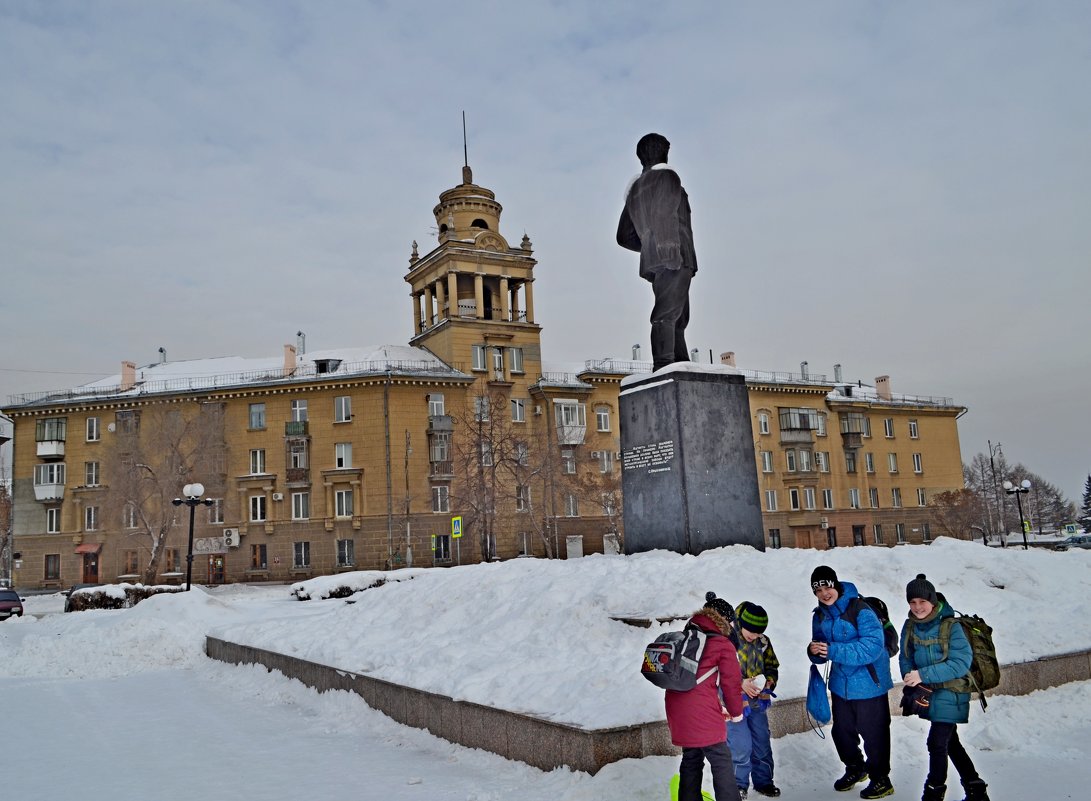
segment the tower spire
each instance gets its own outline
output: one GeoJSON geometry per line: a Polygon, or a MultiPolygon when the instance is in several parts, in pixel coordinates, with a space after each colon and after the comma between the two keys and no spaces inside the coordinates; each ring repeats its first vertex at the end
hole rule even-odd
{"type": "Polygon", "coordinates": [[[462,112],[462,121],[464,145],[464,165],[462,170],[463,184],[472,184],[472,171],[468,164],[468,151],[466,129],[466,117],[464,109],[462,112]]]}

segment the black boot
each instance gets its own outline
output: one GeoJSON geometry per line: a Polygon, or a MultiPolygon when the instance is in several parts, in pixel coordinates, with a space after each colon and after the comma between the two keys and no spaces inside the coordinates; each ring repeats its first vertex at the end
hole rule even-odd
{"type": "Polygon", "coordinates": [[[869,784],[860,794],[861,799],[877,799],[892,795],[895,792],[889,778],[872,778],[869,784]]]}
{"type": "Polygon", "coordinates": [[[983,781],[979,779],[964,785],[966,794],[965,801],[990,801],[987,791],[987,784],[983,781]]]}
{"type": "Polygon", "coordinates": [[[867,772],[863,765],[851,765],[846,767],[844,775],[833,784],[836,791],[843,792],[850,790],[858,783],[868,778],[867,772]]]}
{"type": "Polygon", "coordinates": [[[946,785],[934,785],[926,783],[922,796],[922,801],[944,801],[946,793],[946,785]]]}

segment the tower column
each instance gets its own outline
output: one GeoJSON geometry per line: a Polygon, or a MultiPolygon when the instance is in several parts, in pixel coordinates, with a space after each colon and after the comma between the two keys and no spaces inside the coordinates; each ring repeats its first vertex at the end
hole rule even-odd
{"type": "Polygon", "coordinates": [[[445,311],[446,300],[445,295],[445,288],[442,280],[436,280],[435,286],[437,309],[437,314],[440,319],[449,319],[450,315],[449,311],[445,311]]]}
{"type": "Polygon", "coordinates": [[[522,282],[516,282],[511,293],[511,319],[515,322],[519,322],[519,290],[522,285],[522,282]]]}
{"type": "Polygon", "coordinates": [[[452,271],[447,274],[448,289],[449,319],[455,319],[460,315],[458,303],[457,273],[452,271]]]}
{"type": "Polygon", "coordinates": [[[530,323],[534,322],[533,300],[533,278],[524,283],[526,298],[526,322],[530,323]]]}
{"type": "Polygon", "coordinates": [[[501,321],[510,321],[509,310],[510,306],[509,299],[509,281],[507,277],[501,277],[500,281],[501,321]]]}
{"type": "Polygon", "coordinates": [[[424,290],[423,294],[425,309],[425,313],[424,318],[428,328],[434,327],[435,321],[435,315],[433,301],[433,296],[431,286],[427,286],[424,290]]]}
{"type": "Polygon", "coordinates": [[[414,333],[417,334],[421,333],[423,329],[421,317],[419,296],[414,291],[411,295],[413,310],[413,319],[414,333]]]}
{"type": "Polygon", "coordinates": [[[484,300],[483,273],[475,273],[474,278],[475,303],[476,309],[476,318],[480,320],[485,318],[484,300]]]}

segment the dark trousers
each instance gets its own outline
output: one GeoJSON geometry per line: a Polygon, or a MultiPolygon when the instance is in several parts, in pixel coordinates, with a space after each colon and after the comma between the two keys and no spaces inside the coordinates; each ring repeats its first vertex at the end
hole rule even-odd
{"type": "Polygon", "coordinates": [[[832,693],[832,737],[839,757],[846,766],[865,766],[871,780],[888,778],[890,770],[890,713],[886,694],[870,699],[849,700],[832,693]],[[863,740],[865,759],[860,750],[860,739],[863,740]]]}
{"type": "Polygon", "coordinates": [[[672,270],[661,268],[654,276],[652,283],[655,301],[651,315],[651,342],[654,370],[675,362],[690,360],[684,334],[689,318],[689,288],[693,273],[687,269],[672,270]]]}
{"type": "Polygon", "coordinates": [[[740,801],[740,795],[734,776],[731,752],[726,742],[702,748],[683,748],[679,774],[678,801],[701,801],[701,790],[704,760],[708,760],[712,772],[714,793],[716,801],[740,801]]]}
{"type": "Polygon", "coordinates": [[[945,785],[948,772],[948,760],[954,765],[964,787],[980,782],[980,778],[971,759],[959,739],[956,724],[950,723],[932,722],[927,739],[927,747],[929,755],[929,768],[927,783],[933,786],[945,785]]]}

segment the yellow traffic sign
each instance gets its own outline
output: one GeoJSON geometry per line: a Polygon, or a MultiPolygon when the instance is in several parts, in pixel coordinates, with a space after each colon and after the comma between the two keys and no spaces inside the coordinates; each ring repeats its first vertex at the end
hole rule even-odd
{"type": "Polygon", "coordinates": [[[457,539],[462,537],[462,516],[453,516],[451,519],[451,526],[452,538],[457,539]]]}

